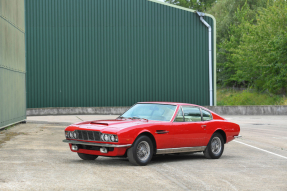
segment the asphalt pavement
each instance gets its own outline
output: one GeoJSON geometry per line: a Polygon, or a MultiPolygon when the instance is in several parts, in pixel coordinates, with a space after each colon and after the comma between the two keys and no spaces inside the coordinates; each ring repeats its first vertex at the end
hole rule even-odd
{"type": "Polygon", "coordinates": [[[78,116],[50,116],[28,117],[26,124],[19,124],[6,130],[0,131],[0,190],[273,190],[287,190],[287,116],[222,116],[232,121],[238,123],[241,127],[242,138],[225,145],[225,149],[221,158],[217,160],[204,159],[203,153],[174,155],[167,155],[155,157],[148,166],[141,167],[137,166],[132,166],[126,158],[118,158],[99,157],[94,161],[83,161],[74,153],[70,151],[68,145],[61,142],[64,138],[64,130],[67,125],[80,121],[99,119],[112,119],[118,116],[87,116],[82,115],[78,116]]]}

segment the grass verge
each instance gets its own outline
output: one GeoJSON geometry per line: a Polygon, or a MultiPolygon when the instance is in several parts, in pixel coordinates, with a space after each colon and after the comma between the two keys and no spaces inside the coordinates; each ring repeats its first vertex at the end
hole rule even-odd
{"type": "Polygon", "coordinates": [[[218,106],[233,105],[287,105],[287,100],[285,96],[275,95],[267,93],[262,93],[249,89],[242,90],[238,90],[230,88],[218,88],[217,91],[217,104],[218,106]]]}

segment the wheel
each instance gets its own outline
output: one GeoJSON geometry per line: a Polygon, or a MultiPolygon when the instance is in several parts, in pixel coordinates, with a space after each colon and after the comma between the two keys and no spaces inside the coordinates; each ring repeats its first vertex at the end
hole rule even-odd
{"type": "Polygon", "coordinates": [[[132,147],[128,149],[127,154],[129,160],[132,164],[140,166],[144,166],[148,164],[150,161],[153,155],[153,146],[152,142],[149,137],[145,136],[141,136],[137,138],[132,147]]]}
{"type": "Polygon", "coordinates": [[[224,143],[222,135],[218,133],[214,133],[211,138],[204,152],[205,157],[209,159],[216,159],[220,158],[223,152],[224,148],[224,143]]]}
{"type": "Polygon", "coordinates": [[[92,155],[80,153],[77,153],[80,158],[84,160],[94,160],[99,156],[96,155],[92,155]]]}

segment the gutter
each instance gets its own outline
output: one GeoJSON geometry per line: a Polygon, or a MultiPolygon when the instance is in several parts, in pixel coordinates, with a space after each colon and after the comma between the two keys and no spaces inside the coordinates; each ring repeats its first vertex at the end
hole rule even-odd
{"type": "Polygon", "coordinates": [[[205,13],[200,12],[196,12],[200,18],[201,22],[208,28],[209,36],[209,82],[210,98],[210,106],[213,106],[213,94],[212,77],[212,36],[211,38],[212,33],[212,29],[210,25],[203,19],[203,16],[205,16],[205,13]]]}

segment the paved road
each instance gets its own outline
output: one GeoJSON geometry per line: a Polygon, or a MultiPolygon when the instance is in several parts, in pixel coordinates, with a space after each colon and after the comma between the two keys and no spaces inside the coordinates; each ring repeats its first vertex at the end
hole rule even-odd
{"type": "MultiPolygon", "coordinates": [[[[68,145],[61,142],[64,138],[64,126],[62,122],[66,123],[80,121],[76,116],[56,116],[51,117],[28,118],[29,123],[18,125],[8,130],[0,131],[0,190],[108,190],[273,190],[287,190],[287,116],[223,116],[241,125],[241,134],[243,138],[225,145],[225,150],[220,160],[209,160],[204,158],[202,154],[168,155],[154,158],[148,166],[142,167],[132,166],[126,158],[110,158],[100,157],[94,161],[81,161],[75,153],[70,152],[68,145]]],[[[107,116],[77,116],[82,120],[86,120],[107,117],[107,116]]],[[[115,116],[108,116],[110,119],[115,116]]]]}

